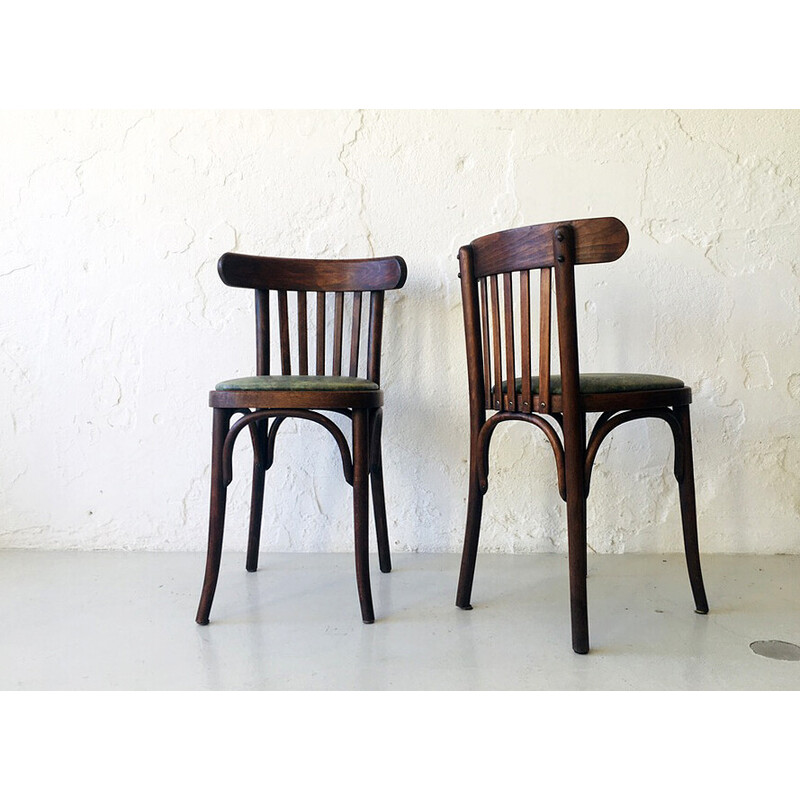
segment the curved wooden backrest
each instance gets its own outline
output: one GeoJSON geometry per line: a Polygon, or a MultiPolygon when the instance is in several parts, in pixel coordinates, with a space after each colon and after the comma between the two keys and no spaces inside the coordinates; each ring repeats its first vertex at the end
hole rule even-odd
{"type": "Polygon", "coordinates": [[[481,408],[511,411],[549,413],[552,408],[550,379],[552,274],[555,269],[559,349],[562,379],[562,405],[574,402],[578,392],[578,361],[574,282],[574,265],[609,262],[620,258],[627,249],[629,238],[627,227],[613,216],[542,224],[492,233],[477,239],[459,251],[470,386],[474,415],[481,408]],[[538,365],[532,365],[532,338],[536,326],[531,313],[531,294],[539,296],[539,342],[538,365]],[[530,286],[532,270],[539,270],[539,291],[530,286]],[[532,392],[532,376],[539,376],[537,395],[532,392]],[[521,393],[517,395],[516,378],[521,378],[521,393]]]}
{"type": "Polygon", "coordinates": [[[626,226],[614,216],[541,224],[492,233],[471,242],[476,277],[526,269],[539,269],[554,265],[553,233],[560,226],[570,226],[573,231],[575,250],[575,264],[604,263],[616,260],[623,255],[628,246],[629,236],[626,226]]]}
{"type": "Polygon", "coordinates": [[[372,259],[292,259],[225,253],[218,261],[218,272],[223,282],[230,286],[255,289],[257,360],[257,375],[270,375],[272,306],[277,305],[277,330],[280,349],[280,371],[282,375],[298,374],[335,375],[349,374],[353,378],[365,373],[368,379],[379,384],[384,291],[399,288],[405,283],[408,268],[400,256],[372,259]],[[369,294],[366,355],[361,349],[363,293],[369,294]],[[315,314],[309,315],[309,294],[315,302],[315,314]],[[289,303],[288,293],[296,294],[296,302],[289,303]],[[349,351],[349,368],[342,358],[349,351]],[[274,293],[277,303],[270,300],[274,293]]]}
{"type": "Polygon", "coordinates": [[[398,256],[373,259],[291,259],[248,255],[228,252],[224,254],[218,261],[218,272],[223,282],[230,286],[256,289],[294,291],[374,291],[400,288],[406,282],[407,270],[404,260],[398,256]]]}

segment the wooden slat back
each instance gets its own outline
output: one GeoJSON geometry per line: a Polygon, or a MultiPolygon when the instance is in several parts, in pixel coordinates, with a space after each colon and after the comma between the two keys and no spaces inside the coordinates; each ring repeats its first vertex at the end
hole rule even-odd
{"type": "Polygon", "coordinates": [[[352,377],[366,377],[378,384],[380,377],[380,355],[385,289],[401,288],[406,278],[406,266],[402,258],[347,260],[318,260],[278,259],[227,253],[219,259],[218,271],[225,284],[255,288],[256,348],[256,375],[271,375],[271,347],[278,348],[281,375],[308,375],[313,365],[314,374],[342,376],[343,372],[343,356],[346,337],[349,355],[345,373],[352,377]],[[365,351],[361,346],[365,314],[363,309],[367,301],[369,308],[365,351]],[[315,313],[309,314],[308,291],[316,297],[315,313]],[[277,316],[273,319],[270,313],[271,302],[277,302],[277,316]],[[333,315],[329,314],[328,301],[333,303],[333,315]],[[272,289],[277,299],[271,300],[272,289]]]}
{"type": "MultiPolygon", "coordinates": [[[[309,375],[311,365],[310,352],[314,359],[313,372],[319,376],[328,375],[358,377],[365,376],[377,383],[380,373],[380,351],[384,298],[384,291],[368,292],[366,300],[363,292],[315,292],[316,303],[315,312],[309,315],[307,291],[300,291],[295,293],[279,290],[273,294],[277,295],[277,337],[275,341],[279,346],[281,374],[309,375]],[[329,315],[329,299],[333,305],[333,314],[329,315]],[[366,351],[361,347],[366,335],[366,351]],[[290,294],[297,294],[295,299],[290,298],[290,294]],[[368,312],[363,311],[368,303],[368,312]]],[[[270,292],[256,289],[257,375],[268,375],[270,367],[270,292]]]]}
{"type": "Polygon", "coordinates": [[[470,364],[471,393],[475,393],[472,381],[479,382],[484,405],[487,409],[548,413],[552,411],[551,370],[553,269],[556,273],[556,301],[558,313],[559,350],[562,374],[568,369],[571,377],[568,381],[575,391],[578,359],[574,285],[571,274],[575,264],[614,261],[623,254],[628,245],[628,233],[623,223],[613,217],[559,223],[550,223],[491,234],[474,241],[460,250],[461,280],[472,286],[468,291],[462,288],[462,298],[471,323],[466,329],[468,358],[475,362],[470,364]],[[538,329],[532,321],[530,270],[540,270],[538,343],[533,341],[538,329]],[[538,393],[532,391],[533,353],[538,345],[538,393]],[[517,375],[521,378],[521,391],[516,391],[517,375]],[[501,300],[499,282],[501,274],[503,283],[501,300]]]}

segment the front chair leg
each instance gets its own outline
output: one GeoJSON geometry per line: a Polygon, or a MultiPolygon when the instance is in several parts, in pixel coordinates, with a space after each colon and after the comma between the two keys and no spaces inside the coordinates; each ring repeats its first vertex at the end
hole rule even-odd
{"type": "Polygon", "coordinates": [[[382,462],[382,409],[378,408],[373,411],[371,415],[370,446],[370,474],[380,571],[384,573],[392,572],[391,557],[388,536],[382,462]]]}
{"type": "Polygon", "coordinates": [[[203,586],[196,621],[199,625],[207,625],[219,573],[221,559],[226,500],[226,485],[224,481],[222,464],[223,448],[233,410],[227,409],[215,408],[213,414],[212,454],[211,473],[209,529],[206,568],[203,586]]]}
{"type": "Polygon", "coordinates": [[[372,600],[369,570],[369,498],[368,494],[369,462],[369,409],[354,409],[352,417],[353,429],[353,499],[356,577],[363,622],[372,624],[375,619],[372,600]]]}
{"type": "Polygon", "coordinates": [[[468,502],[465,535],[457,593],[456,603],[457,607],[468,610],[472,610],[471,595],[477,556],[484,494],[480,486],[479,480],[478,467],[480,455],[478,451],[477,441],[473,441],[471,449],[468,502]]]}
{"type": "Polygon", "coordinates": [[[685,553],[690,582],[694,600],[696,613],[707,614],[709,610],[701,570],[698,539],[694,476],[690,418],[689,405],[675,407],[675,413],[680,423],[683,461],[683,468],[679,475],[679,493],[685,553]]]}

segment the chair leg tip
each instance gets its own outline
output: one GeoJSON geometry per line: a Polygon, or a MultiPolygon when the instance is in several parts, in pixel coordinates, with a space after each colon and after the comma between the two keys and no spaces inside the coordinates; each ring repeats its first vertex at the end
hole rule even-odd
{"type": "Polygon", "coordinates": [[[363,620],[362,620],[364,624],[374,624],[375,620],[374,617],[372,618],[363,618],[363,620]]]}
{"type": "Polygon", "coordinates": [[[590,649],[588,636],[579,634],[572,637],[572,648],[575,653],[580,655],[584,655],[588,653],[590,649]]]}
{"type": "Polygon", "coordinates": [[[391,573],[393,567],[389,566],[387,567],[380,567],[380,571],[385,574],[391,573]]]}
{"type": "Polygon", "coordinates": [[[258,570],[257,566],[248,566],[250,565],[246,566],[246,571],[250,573],[254,573],[258,570]]]}
{"type": "Polygon", "coordinates": [[[701,615],[707,615],[709,611],[710,610],[706,607],[707,608],[696,608],[694,612],[695,613],[701,615]]]}
{"type": "Polygon", "coordinates": [[[198,616],[195,621],[198,625],[202,626],[206,626],[210,623],[208,617],[204,618],[198,616]]]}
{"type": "Polygon", "coordinates": [[[458,603],[457,602],[457,607],[463,610],[473,610],[473,606],[469,603],[464,604],[458,603]]]}

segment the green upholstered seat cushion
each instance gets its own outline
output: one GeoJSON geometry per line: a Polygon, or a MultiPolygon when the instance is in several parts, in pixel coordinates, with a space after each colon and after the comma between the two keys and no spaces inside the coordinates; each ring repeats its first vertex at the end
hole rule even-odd
{"type": "MultiPolygon", "coordinates": [[[[660,375],[627,373],[581,373],[580,378],[580,392],[584,394],[594,394],[645,391],[677,389],[684,387],[684,382],[675,378],[660,375]]],[[[561,394],[561,375],[551,375],[551,394],[561,394]]],[[[538,394],[539,388],[539,375],[531,377],[531,387],[532,394],[538,394]]],[[[519,395],[522,390],[522,378],[517,378],[516,383],[516,391],[519,395]]],[[[507,381],[501,383],[502,394],[507,391],[507,381]]]]}
{"type": "Polygon", "coordinates": [[[376,383],[365,379],[340,376],[286,375],[288,376],[256,376],[236,378],[218,383],[215,387],[217,391],[374,391],[380,388],[376,383]]]}

